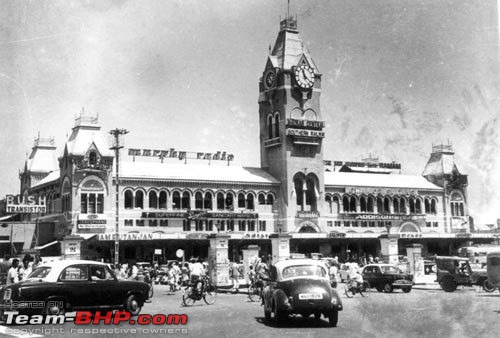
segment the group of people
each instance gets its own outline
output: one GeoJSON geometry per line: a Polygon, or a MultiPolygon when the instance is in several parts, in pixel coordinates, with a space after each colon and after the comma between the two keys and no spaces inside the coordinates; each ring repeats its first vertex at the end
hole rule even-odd
{"type": "Polygon", "coordinates": [[[26,254],[20,263],[19,258],[14,258],[11,262],[10,256],[6,256],[0,266],[1,272],[6,271],[6,278],[5,282],[7,286],[8,285],[16,283],[20,281],[26,280],[31,273],[42,261],[40,255],[31,256],[30,254],[26,254]]]}

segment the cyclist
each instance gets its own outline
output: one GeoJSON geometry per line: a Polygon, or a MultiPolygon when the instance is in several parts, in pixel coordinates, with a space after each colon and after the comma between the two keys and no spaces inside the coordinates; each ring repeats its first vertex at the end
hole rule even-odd
{"type": "Polygon", "coordinates": [[[350,269],[349,276],[350,287],[354,287],[359,288],[363,283],[363,278],[357,265],[351,265],[350,269]]]}

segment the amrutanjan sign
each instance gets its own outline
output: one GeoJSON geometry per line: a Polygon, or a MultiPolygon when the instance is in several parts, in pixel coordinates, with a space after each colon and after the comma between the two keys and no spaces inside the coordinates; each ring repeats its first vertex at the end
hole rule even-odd
{"type": "Polygon", "coordinates": [[[46,197],[26,196],[16,195],[18,196],[10,195],[6,195],[6,213],[46,213],[46,197]]]}

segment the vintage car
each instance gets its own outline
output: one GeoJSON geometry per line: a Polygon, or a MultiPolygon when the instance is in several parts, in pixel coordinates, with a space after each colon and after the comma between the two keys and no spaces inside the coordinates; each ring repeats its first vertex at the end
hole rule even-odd
{"type": "Polygon", "coordinates": [[[0,311],[12,310],[24,313],[51,314],[55,315],[77,310],[126,309],[133,315],[138,315],[144,303],[148,300],[149,284],[142,282],[130,280],[118,280],[106,264],[94,261],[76,260],[63,260],[43,264],[33,270],[25,281],[5,286],[0,291],[0,311]]]}
{"type": "Polygon", "coordinates": [[[482,268],[478,269],[473,269],[471,266],[468,258],[453,256],[436,256],[437,275],[437,281],[445,292],[452,292],[456,290],[458,286],[482,286],[485,290],[490,292],[495,290],[488,280],[487,269],[482,268]]]}
{"type": "Polygon", "coordinates": [[[269,271],[270,281],[263,291],[264,311],[265,319],[269,321],[274,313],[274,319],[279,323],[285,320],[289,314],[299,314],[305,317],[309,317],[312,313],[318,320],[322,315],[329,320],[330,326],[336,326],[338,321],[338,312],[343,309],[341,300],[336,290],[331,288],[327,267],[320,260],[306,259],[290,259],[280,261],[270,267],[269,271]]]}
{"type": "Polygon", "coordinates": [[[376,288],[378,292],[383,292],[389,293],[396,289],[402,289],[404,293],[409,293],[411,291],[413,283],[413,275],[411,274],[404,273],[396,266],[388,264],[369,264],[364,266],[362,272],[363,279],[368,282],[371,286],[376,288]]]}

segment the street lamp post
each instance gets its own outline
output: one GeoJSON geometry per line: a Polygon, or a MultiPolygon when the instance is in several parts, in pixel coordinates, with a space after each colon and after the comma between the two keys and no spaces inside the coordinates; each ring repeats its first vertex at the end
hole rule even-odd
{"type": "Polygon", "coordinates": [[[116,181],[115,204],[115,226],[114,257],[114,262],[116,267],[119,263],[119,150],[124,147],[120,142],[120,136],[127,134],[129,132],[125,129],[121,129],[117,128],[112,130],[111,129],[109,133],[113,136],[113,145],[110,149],[115,151],[116,171],[116,181]]]}

